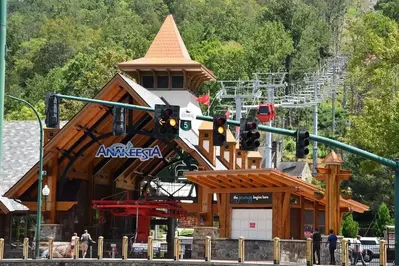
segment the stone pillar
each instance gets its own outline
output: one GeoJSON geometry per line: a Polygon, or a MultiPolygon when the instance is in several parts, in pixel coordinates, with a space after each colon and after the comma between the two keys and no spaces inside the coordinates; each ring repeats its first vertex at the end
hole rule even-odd
{"type": "Polygon", "coordinates": [[[192,258],[195,259],[204,259],[205,255],[205,240],[207,236],[211,237],[212,240],[220,238],[219,237],[219,229],[215,227],[194,227],[193,239],[192,250],[192,258]]]}

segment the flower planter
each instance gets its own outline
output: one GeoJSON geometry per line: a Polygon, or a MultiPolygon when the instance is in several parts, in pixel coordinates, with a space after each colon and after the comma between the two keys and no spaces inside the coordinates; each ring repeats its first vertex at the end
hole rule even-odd
{"type": "Polygon", "coordinates": [[[347,194],[341,193],[342,198],[346,200],[351,199],[352,199],[352,195],[351,194],[347,194]]]}
{"type": "Polygon", "coordinates": [[[314,192],[314,195],[316,199],[320,199],[319,200],[324,198],[324,194],[319,192],[314,192]]]}

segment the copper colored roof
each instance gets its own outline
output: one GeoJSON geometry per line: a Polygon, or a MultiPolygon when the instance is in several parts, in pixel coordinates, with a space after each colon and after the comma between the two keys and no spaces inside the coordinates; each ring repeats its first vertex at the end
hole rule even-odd
{"type": "Polygon", "coordinates": [[[174,20],[172,15],[169,15],[164,22],[154,40],[153,41],[144,58],[183,58],[187,60],[192,60],[183,41],[174,20]]]}
{"type": "Polygon", "coordinates": [[[323,161],[324,164],[342,164],[345,162],[333,151],[331,151],[331,152],[323,161]]]}

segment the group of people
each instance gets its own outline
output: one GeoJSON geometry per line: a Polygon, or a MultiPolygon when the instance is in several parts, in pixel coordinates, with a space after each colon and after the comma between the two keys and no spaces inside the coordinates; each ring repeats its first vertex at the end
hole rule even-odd
{"type": "MultiPolygon", "coordinates": [[[[82,257],[85,258],[89,246],[89,242],[94,243],[96,242],[94,241],[93,241],[90,235],[86,229],[80,238],[80,242],[82,253],[82,257]]],[[[76,239],[79,239],[79,237],[76,232],[74,234],[71,239],[71,257],[74,258],[75,256],[75,247],[76,239]]],[[[79,256],[79,254],[76,255],[79,256]]]]}
{"type": "MultiPolygon", "coordinates": [[[[336,264],[335,257],[335,251],[337,247],[337,241],[338,239],[336,235],[333,230],[329,230],[329,237],[328,235],[326,246],[328,245],[330,257],[330,265],[334,265],[336,264]]],[[[319,266],[320,264],[320,250],[322,239],[321,234],[318,229],[317,227],[312,235],[313,245],[313,262],[316,263],[316,255],[315,257],[316,254],[318,259],[317,261],[319,266]]],[[[363,257],[361,247],[360,236],[358,235],[353,244],[354,244],[354,248],[353,252],[354,260],[353,265],[356,265],[358,260],[361,260],[363,266],[366,265],[366,264],[363,257]]]]}

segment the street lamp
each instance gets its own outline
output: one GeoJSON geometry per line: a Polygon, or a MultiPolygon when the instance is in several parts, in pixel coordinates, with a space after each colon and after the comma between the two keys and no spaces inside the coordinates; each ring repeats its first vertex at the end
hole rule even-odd
{"type": "Polygon", "coordinates": [[[50,193],[50,190],[47,184],[46,184],[44,188],[42,189],[42,193],[45,199],[45,210],[47,210],[47,205],[46,207],[48,197],[50,193]]]}
{"type": "MultiPolygon", "coordinates": [[[[7,97],[24,103],[30,107],[34,112],[39,123],[40,134],[39,151],[39,157],[38,182],[37,205],[37,211],[36,228],[35,251],[36,257],[40,259],[40,251],[39,246],[40,242],[41,222],[41,212],[42,200],[41,202],[42,196],[42,188],[43,166],[43,150],[44,144],[43,146],[44,132],[43,125],[38,111],[35,109],[33,105],[26,101],[22,99],[9,95],[7,95],[7,97]]],[[[1,138],[0,141],[1,143],[1,138]]]]}

